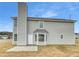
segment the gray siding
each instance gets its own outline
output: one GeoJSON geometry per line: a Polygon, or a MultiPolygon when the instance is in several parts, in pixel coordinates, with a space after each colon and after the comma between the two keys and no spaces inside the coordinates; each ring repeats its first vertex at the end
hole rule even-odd
{"type": "MultiPolygon", "coordinates": [[[[74,31],[74,23],[69,23],[55,22],[44,22],[44,28],[48,31],[47,40],[47,44],[75,44],[75,40],[74,31]],[[61,39],[61,35],[63,35],[63,39],[61,39]]],[[[33,34],[33,31],[36,31],[34,30],[39,29],[39,21],[28,21],[28,32],[29,34],[33,34]]]]}
{"type": "MultiPolygon", "coordinates": [[[[45,28],[48,32],[47,37],[47,43],[48,45],[53,44],[59,44],[57,45],[66,44],[71,44],[69,45],[74,44],[75,44],[75,40],[74,29],[74,23],[70,23],[56,22],[44,22],[44,30],[45,28]],[[63,35],[63,39],[61,39],[61,35],[63,35]]],[[[37,29],[39,29],[39,21],[28,21],[27,26],[28,24],[28,29],[27,27],[28,31],[28,35],[33,35],[33,32],[37,29]]],[[[14,27],[14,33],[18,32],[17,31],[16,27],[14,27]]],[[[14,40],[13,43],[15,44],[14,40]]],[[[34,39],[33,38],[33,40],[34,40],[34,39]]]]}

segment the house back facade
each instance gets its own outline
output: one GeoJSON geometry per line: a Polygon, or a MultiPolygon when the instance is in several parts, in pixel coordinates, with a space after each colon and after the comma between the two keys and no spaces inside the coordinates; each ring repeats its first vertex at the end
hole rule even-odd
{"type": "Polygon", "coordinates": [[[24,46],[29,45],[63,45],[61,44],[68,45],[74,45],[75,43],[74,27],[75,20],[74,22],[74,20],[62,19],[47,18],[42,18],[32,17],[28,17],[27,14],[27,8],[26,3],[20,3],[22,2],[18,3],[18,16],[16,17],[12,17],[14,23],[13,32],[13,37],[12,44],[15,45],[26,45],[24,46]]]}

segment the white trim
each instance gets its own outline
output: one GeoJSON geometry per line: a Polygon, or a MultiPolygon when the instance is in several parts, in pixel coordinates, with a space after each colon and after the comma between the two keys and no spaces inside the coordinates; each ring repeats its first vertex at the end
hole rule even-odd
{"type": "Polygon", "coordinates": [[[33,34],[34,36],[34,44],[37,45],[47,45],[47,37],[46,39],[47,34],[45,33],[35,33],[33,34]],[[39,36],[38,35],[40,34],[44,34],[44,42],[39,44],[39,36]],[[37,41],[35,41],[35,35],[37,35],[37,41]]]}
{"type": "MultiPolygon", "coordinates": [[[[46,39],[47,41],[46,36],[48,34],[44,33],[38,33],[36,34],[37,36],[37,43],[35,40],[36,45],[47,45],[46,39]],[[44,42],[39,43],[39,36],[38,35],[40,34],[44,34],[44,42]]],[[[34,41],[35,39],[35,33],[34,35],[34,41]]]]}
{"type": "Polygon", "coordinates": [[[40,21],[39,22],[39,29],[44,29],[44,21],[40,21]],[[42,22],[43,24],[43,28],[40,28],[40,23],[42,22]]]}
{"type": "Polygon", "coordinates": [[[36,46],[37,42],[35,40],[35,35],[37,35],[37,33],[34,33],[33,36],[34,43],[36,46]]]}
{"type": "Polygon", "coordinates": [[[38,32],[37,35],[37,43],[36,41],[37,45],[39,45],[38,42],[39,37],[38,39],[38,32]]]}
{"type": "Polygon", "coordinates": [[[44,42],[46,46],[47,44],[47,37],[46,39],[47,34],[43,34],[45,35],[45,40],[44,38],[45,42],[44,42]]]}

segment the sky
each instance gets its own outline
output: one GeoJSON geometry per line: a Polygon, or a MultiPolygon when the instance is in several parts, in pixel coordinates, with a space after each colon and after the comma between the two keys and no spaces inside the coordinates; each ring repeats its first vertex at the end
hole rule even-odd
{"type": "MultiPolygon", "coordinates": [[[[28,9],[28,16],[31,17],[35,17],[50,18],[59,18],[68,19],[77,20],[77,22],[75,24],[75,29],[74,27],[75,31],[73,32],[78,33],[79,33],[79,3],[77,2],[72,2],[74,3],[70,2],[29,2],[27,3],[28,9]]],[[[0,31],[9,31],[10,32],[11,31],[12,33],[13,29],[13,19],[12,21],[11,17],[19,15],[18,14],[18,8],[16,7],[18,7],[16,2],[0,2],[0,31]]]]}

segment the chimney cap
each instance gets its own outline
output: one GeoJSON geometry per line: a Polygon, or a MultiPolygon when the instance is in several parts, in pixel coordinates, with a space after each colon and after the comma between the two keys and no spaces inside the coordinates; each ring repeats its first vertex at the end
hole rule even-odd
{"type": "Polygon", "coordinates": [[[18,6],[19,5],[23,6],[26,5],[26,2],[18,2],[18,6]]]}

